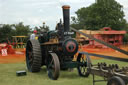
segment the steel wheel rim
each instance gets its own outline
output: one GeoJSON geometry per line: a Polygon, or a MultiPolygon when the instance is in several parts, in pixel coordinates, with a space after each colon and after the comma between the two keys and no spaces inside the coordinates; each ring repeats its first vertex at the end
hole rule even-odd
{"type": "Polygon", "coordinates": [[[82,54],[80,58],[79,56],[78,62],[80,62],[84,65],[80,66],[79,65],[79,69],[80,69],[82,74],[85,75],[87,71],[86,70],[87,65],[86,58],[85,60],[83,55],[82,54]]]}
{"type": "Polygon", "coordinates": [[[59,60],[57,55],[54,53],[50,53],[50,54],[47,61],[48,64],[47,65],[48,74],[49,78],[53,80],[57,80],[59,76],[60,66],[59,60]]]}
{"type": "Polygon", "coordinates": [[[29,41],[27,44],[26,55],[26,61],[28,70],[31,71],[32,66],[33,62],[33,57],[34,59],[33,54],[32,45],[29,41]]]}
{"type": "Polygon", "coordinates": [[[53,57],[50,63],[48,64],[48,75],[49,77],[53,78],[53,75],[55,71],[55,68],[54,68],[55,66],[54,66],[53,57]],[[54,69],[54,70],[53,69],[54,69]]]}
{"type": "Polygon", "coordinates": [[[82,77],[88,77],[90,73],[89,73],[87,68],[90,64],[88,59],[87,56],[85,58],[83,54],[79,54],[77,58],[77,62],[79,63],[78,67],[77,67],[79,75],[82,77]]]}

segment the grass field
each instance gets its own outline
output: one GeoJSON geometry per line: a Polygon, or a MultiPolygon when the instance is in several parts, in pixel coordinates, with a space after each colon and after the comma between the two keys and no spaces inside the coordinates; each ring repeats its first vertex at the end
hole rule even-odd
{"type": "MultiPolygon", "coordinates": [[[[50,80],[47,75],[46,69],[44,66],[41,70],[41,72],[37,73],[33,73],[27,72],[27,75],[26,76],[22,76],[18,77],[16,75],[16,71],[22,70],[26,70],[26,66],[24,62],[22,63],[6,64],[0,64],[0,85],[92,85],[92,76],[91,74],[88,78],[84,78],[80,77],[79,76],[76,69],[73,70],[73,72],[66,71],[62,71],[60,72],[60,76],[58,80],[50,80]]],[[[98,59],[100,60],[94,60],[91,62],[96,63],[99,61],[102,62],[113,63],[117,63],[121,65],[122,66],[126,66],[127,64],[127,63],[115,61],[106,60],[102,59],[98,59]]],[[[106,82],[98,82],[94,85],[106,85],[106,82]]],[[[103,79],[100,77],[96,77],[96,79],[103,79]]]]}

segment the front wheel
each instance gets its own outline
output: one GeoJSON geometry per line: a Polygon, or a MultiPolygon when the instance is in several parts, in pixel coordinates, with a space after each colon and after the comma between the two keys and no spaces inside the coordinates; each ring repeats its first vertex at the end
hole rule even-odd
{"type": "Polygon", "coordinates": [[[79,75],[82,77],[88,77],[90,73],[88,70],[89,67],[90,69],[91,65],[91,61],[89,56],[85,56],[84,54],[79,54],[77,58],[77,62],[79,63],[78,67],[77,67],[79,75]]]}
{"type": "Polygon", "coordinates": [[[55,53],[50,53],[47,60],[47,66],[48,74],[49,78],[53,80],[57,80],[59,76],[60,70],[60,63],[58,57],[55,53]]]}

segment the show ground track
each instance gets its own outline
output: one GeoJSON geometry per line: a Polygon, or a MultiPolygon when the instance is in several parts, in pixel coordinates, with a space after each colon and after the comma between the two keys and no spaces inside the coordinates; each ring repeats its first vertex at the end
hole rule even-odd
{"type": "MultiPolygon", "coordinates": [[[[14,54],[9,54],[6,56],[2,56],[0,53],[0,63],[5,63],[3,64],[8,63],[16,63],[25,62],[25,49],[16,49],[16,53],[14,54]]],[[[112,56],[124,58],[128,58],[128,55],[126,55],[117,51],[113,50],[109,48],[102,49],[100,48],[83,48],[83,51],[91,53],[94,53],[99,54],[112,56]]],[[[120,48],[126,50],[124,51],[128,51],[128,46],[121,46],[120,48]]],[[[91,59],[101,59],[99,58],[92,56],[91,55],[91,59]]]]}

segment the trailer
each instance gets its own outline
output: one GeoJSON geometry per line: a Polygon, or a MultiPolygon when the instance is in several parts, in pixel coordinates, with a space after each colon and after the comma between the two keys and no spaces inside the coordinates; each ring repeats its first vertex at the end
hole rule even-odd
{"type": "Polygon", "coordinates": [[[99,62],[96,64],[92,64],[91,60],[91,56],[100,57],[100,58],[104,58],[108,59],[113,60],[124,62],[128,62],[128,59],[113,57],[115,56],[109,56],[98,54],[91,53],[85,52],[78,52],[79,54],[78,53],[78,58],[81,56],[86,56],[86,59],[80,61],[84,61],[85,62],[85,66],[84,68],[82,67],[80,68],[84,70],[81,70],[81,75],[85,76],[83,77],[88,77],[91,73],[93,76],[93,85],[95,85],[95,82],[107,81],[107,85],[127,85],[128,83],[128,67],[119,67],[119,65],[117,64],[108,64],[105,62],[99,62]],[[103,80],[95,80],[95,75],[102,77],[103,77],[103,80]]]}

